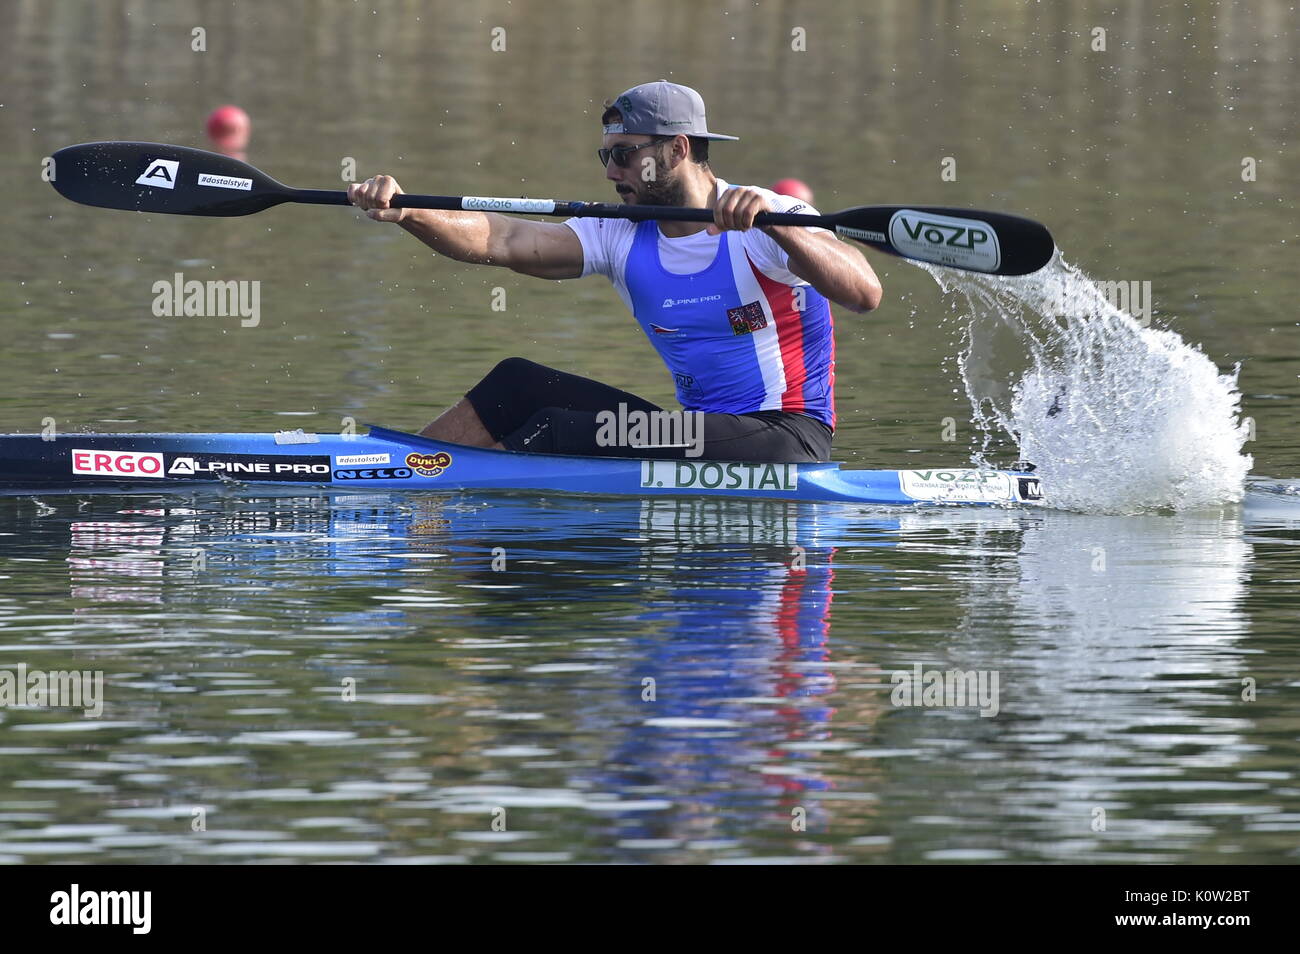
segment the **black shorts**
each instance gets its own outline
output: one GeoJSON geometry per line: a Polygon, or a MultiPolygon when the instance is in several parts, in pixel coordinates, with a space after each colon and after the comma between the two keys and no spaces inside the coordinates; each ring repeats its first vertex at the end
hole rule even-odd
{"type": "Polygon", "coordinates": [[[508,449],[527,452],[610,457],[719,460],[750,462],[808,462],[829,460],[833,432],[827,425],[808,415],[778,411],[763,411],[746,414],[668,412],[644,399],[590,379],[559,371],[519,358],[504,359],[466,395],[489,434],[508,449]]]}

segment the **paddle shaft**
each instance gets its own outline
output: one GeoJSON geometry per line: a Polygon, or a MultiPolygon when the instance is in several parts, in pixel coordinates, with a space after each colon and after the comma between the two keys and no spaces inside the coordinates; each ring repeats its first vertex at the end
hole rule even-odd
{"type": "MultiPolygon", "coordinates": [[[[714,215],[711,209],[552,200],[518,199],[430,195],[401,193],[391,198],[390,207],[399,208],[469,211],[496,211],[515,214],[533,214],[557,217],[581,217],[620,218],[639,221],[650,220],[665,220],[713,223],[714,215]],[[478,204],[466,205],[467,200],[478,204]]],[[[836,223],[834,217],[783,212],[759,212],[755,218],[755,225],[785,225],[833,228],[836,223]]],[[[289,189],[285,201],[315,205],[350,205],[346,192],[330,190],[289,189]]]]}

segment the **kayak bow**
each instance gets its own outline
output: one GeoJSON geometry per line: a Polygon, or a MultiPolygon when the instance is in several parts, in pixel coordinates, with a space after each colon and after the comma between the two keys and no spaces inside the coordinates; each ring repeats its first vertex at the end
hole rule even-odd
{"type": "Polygon", "coordinates": [[[34,435],[0,436],[0,492],[9,494],[195,490],[228,485],[320,487],[359,491],[386,490],[448,491],[491,490],[626,496],[697,495],[901,505],[920,503],[1016,504],[1042,501],[1041,479],[1031,473],[963,468],[892,470],[842,469],[838,463],[749,463],[696,460],[647,460],[518,453],[453,444],[372,425],[367,435],[318,435],[294,431],[259,434],[65,434],[50,438],[34,435]]]}

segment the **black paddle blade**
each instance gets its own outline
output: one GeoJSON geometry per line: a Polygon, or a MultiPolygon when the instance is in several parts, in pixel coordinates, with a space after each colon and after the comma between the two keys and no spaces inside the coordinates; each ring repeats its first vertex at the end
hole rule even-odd
{"type": "Polygon", "coordinates": [[[294,192],[243,161],[211,152],[179,146],[141,142],[101,142],[68,146],[53,153],[53,186],[66,198],[85,205],[133,211],[212,216],[238,216],[254,213],[288,200],[294,192]]]}
{"type": "Polygon", "coordinates": [[[1055,244],[1050,232],[1041,224],[1022,217],[993,212],[922,206],[864,206],[829,215],[837,234],[902,257],[965,270],[1008,276],[1026,275],[1043,268],[1054,256],[1055,244]]]}

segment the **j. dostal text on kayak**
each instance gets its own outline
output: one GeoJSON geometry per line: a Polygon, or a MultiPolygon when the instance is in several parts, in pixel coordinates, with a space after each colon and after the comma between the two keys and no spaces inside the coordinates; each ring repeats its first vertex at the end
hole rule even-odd
{"type": "Polygon", "coordinates": [[[875,309],[881,301],[881,285],[867,260],[828,229],[754,224],[762,212],[816,213],[803,202],[758,188],[730,185],[715,175],[709,163],[709,142],[737,138],[709,131],[703,100],[694,89],[662,80],[633,87],[606,103],[598,159],[624,204],[713,209],[713,223],[572,218],[560,223],[537,222],[486,211],[454,211],[392,207],[393,198],[404,193],[394,177],[379,174],[349,188],[348,199],[375,220],[398,224],[439,253],[461,262],[502,267],[550,281],[601,273],[612,282],[672,374],[679,403],[699,415],[704,441],[648,444],[608,440],[599,416],[620,407],[644,416],[662,412],[654,403],[608,385],[517,358],[506,359],[420,433],[430,438],[471,446],[575,455],[680,459],[687,454],[720,461],[828,461],[835,424],[832,302],[858,313],[875,309]]]}

